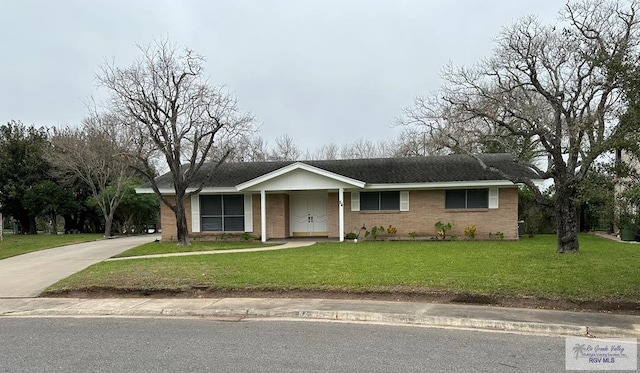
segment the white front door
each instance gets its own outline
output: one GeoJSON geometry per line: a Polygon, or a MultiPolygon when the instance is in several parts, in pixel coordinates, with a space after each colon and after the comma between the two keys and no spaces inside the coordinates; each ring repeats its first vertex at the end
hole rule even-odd
{"type": "Polygon", "coordinates": [[[327,225],[327,193],[296,193],[290,195],[291,211],[291,231],[293,236],[328,236],[327,225]]]}

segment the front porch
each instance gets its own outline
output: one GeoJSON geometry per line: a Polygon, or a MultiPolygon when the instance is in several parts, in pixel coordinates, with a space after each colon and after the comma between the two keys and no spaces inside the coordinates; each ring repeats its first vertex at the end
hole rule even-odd
{"type": "Polygon", "coordinates": [[[259,235],[263,243],[272,240],[295,239],[331,239],[343,241],[345,233],[344,226],[345,217],[344,206],[344,189],[333,190],[311,190],[279,192],[281,191],[263,192],[254,196],[253,200],[255,205],[253,209],[255,214],[253,234],[259,235]]]}
{"type": "MultiPolygon", "coordinates": [[[[260,237],[263,242],[271,238],[308,237],[337,237],[340,242],[344,240],[345,229],[344,196],[346,188],[364,188],[365,182],[356,180],[302,163],[295,163],[236,186],[237,191],[245,193],[254,193],[254,201],[258,198],[259,213],[254,212],[254,216],[258,215],[261,219],[255,222],[259,229],[260,237]]],[[[256,229],[252,230],[257,233],[256,229]]]]}

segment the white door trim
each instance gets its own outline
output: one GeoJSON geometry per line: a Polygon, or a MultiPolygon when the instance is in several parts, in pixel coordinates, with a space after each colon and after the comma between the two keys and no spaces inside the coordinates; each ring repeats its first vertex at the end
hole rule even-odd
{"type": "Polygon", "coordinates": [[[291,192],[289,197],[290,199],[290,231],[292,236],[329,236],[328,207],[328,192],[324,191],[314,191],[312,192],[291,192]],[[296,199],[306,199],[307,207],[296,206],[296,199]],[[297,207],[306,210],[307,217],[302,216],[296,217],[300,211],[296,211],[297,207]],[[302,228],[303,224],[306,227],[302,228]],[[317,203],[323,201],[319,204],[317,203]]]}

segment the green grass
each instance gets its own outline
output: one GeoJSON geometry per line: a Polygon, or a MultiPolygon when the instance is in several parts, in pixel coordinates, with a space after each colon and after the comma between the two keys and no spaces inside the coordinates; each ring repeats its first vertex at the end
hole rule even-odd
{"type": "Polygon", "coordinates": [[[210,251],[213,250],[228,250],[250,248],[268,247],[278,245],[276,244],[266,244],[259,242],[249,242],[241,241],[237,242],[219,241],[213,241],[209,242],[192,242],[190,246],[179,246],[174,243],[166,242],[152,242],[130,249],[113,257],[128,257],[145,255],[174,253],[183,252],[210,251]]]}
{"type": "Polygon", "coordinates": [[[36,251],[76,243],[91,241],[101,238],[102,234],[87,234],[65,235],[52,235],[48,234],[26,235],[20,235],[8,234],[5,232],[2,243],[0,241],[0,259],[4,259],[10,257],[36,251]]]}
{"type": "Polygon", "coordinates": [[[484,294],[508,296],[532,296],[576,301],[593,300],[640,301],[640,245],[618,243],[590,235],[581,235],[581,253],[562,255],[555,253],[555,236],[540,236],[515,242],[506,241],[476,242],[459,241],[445,242],[403,242],[319,243],[312,246],[279,251],[130,260],[99,263],[50,287],[47,291],[52,293],[106,289],[125,291],[186,291],[193,285],[229,290],[325,290],[351,292],[407,292],[424,293],[438,291],[471,294],[484,294]]]}

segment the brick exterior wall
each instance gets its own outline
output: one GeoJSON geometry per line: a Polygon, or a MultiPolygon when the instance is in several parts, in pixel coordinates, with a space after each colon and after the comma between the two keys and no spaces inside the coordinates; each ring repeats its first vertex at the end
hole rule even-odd
{"type": "MultiPolygon", "coordinates": [[[[518,187],[499,188],[499,209],[445,210],[445,190],[409,191],[409,211],[405,212],[394,211],[386,212],[360,211],[351,211],[351,196],[349,192],[344,192],[345,234],[352,231],[359,231],[363,224],[370,230],[374,226],[387,227],[391,225],[397,228],[397,237],[407,238],[409,232],[415,232],[420,236],[436,236],[435,222],[452,223],[452,229],[448,234],[464,238],[464,228],[475,224],[477,229],[476,238],[487,238],[490,233],[503,232],[505,239],[517,239],[518,187]]],[[[266,194],[267,224],[267,239],[290,238],[290,212],[289,195],[284,193],[266,194]]],[[[339,234],[339,223],[338,192],[330,192],[327,199],[328,229],[330,237],[338,238],[339,234]]],[[[161,217],[162,237],[163,241],[176,240],[175,216],[169,208],[162,204],[161,209],[161,217]]],[[[252,202],[254,235],[259,236],[261,232],[260,225],[260,194],[254,194],[252,202]]],[[[189,197],[185,206],[189,231],[191,231],[191,201],[189,197]]],[[[174,197],[169,196],[170,201],[174,197]]]]}
{"type": "MultiPolygon", "coordinates": [[[[339,215],[338,196],[338,192],[329,192],[327,200],[327,228],[329,233],[329,237],[333,237],[335,238],[339,237],[339,215]]],[[[345,192],[344,197],[345,199],[350,198],[350,194],[345,192]]],[[[345,223],[346,221],[347,207],[345,204],[345,223]]],[[[345,224],[345,234],[350,231],[345,224]]]]}
{"type": "Polygon", "coordinates": [[[252,194],[252,205],[253,235],[257,237],[261,235],[261,207],[260,203],[261,199],[260,194],[252,194]]]}
{"type": "MultiPolygon", "coordinates": [[[[416,232],[418,236],[436,236],[435,222],[452,223],[452,229],[448,234],[464,238],[464,228],[476,224],[476,238],[488,238],[490,233],[503,232],[505,239],[517,239],[517,216],[518,212],[517,199],[517,187],[511,188],[499,188],[499,209],[445,210],[445,190],[417,191],[410,191],[409,198],[410,207],[408,212],[391,211],[387,212],[361,211],[351,211],[351,198],[350,193],[345,193],[345,233],[353,231],[358,232],[363,225],[369,230],[374,226],[382,226],[386,228],[391,225],[397,228],[397,237],[407,237],[409,232],[416,232]]],[[[337,214],[330,219],[338,220],[337,214]]],[[[337,231],[332,231],[332,235],[337,236],[337,231]]]]}
{"type": "MultiPolygon", "coordinates": [[[[289,215],[290,215],[289,208],[289,194],[267,194],[266,199],[266,210],[267,232],[267,239],[276,238],[285,238],[290,236],[289,215]]],[[[253,229],[259,230],[260,225],[259,225],[253,229]]]]}
{"type": "MultiPolygon", "coordinates": [[[[162,241],[177,241],[177,230],[175,216],[174,212],[167,206],[163,203],[161,203],[161,221],[162,237],[162,241]]],[[[191,235],[192,220],[191,207],[191,199],[190,197],[185,200],[185,210],[188,230],[191,235]]],[[[175,196],[166,196],[170,203],[175,203],[175,196]]]]}

